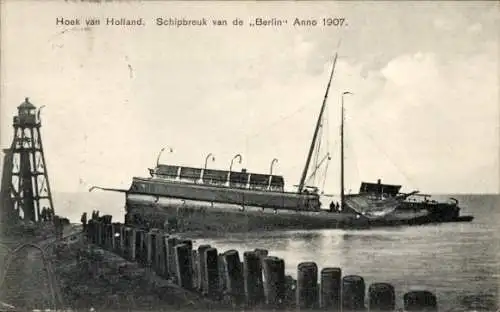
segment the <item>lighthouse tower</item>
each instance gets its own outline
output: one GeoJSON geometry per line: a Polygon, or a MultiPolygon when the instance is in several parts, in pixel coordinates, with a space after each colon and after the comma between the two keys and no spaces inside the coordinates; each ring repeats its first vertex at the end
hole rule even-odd
{"type": "Polygon", "coordinates": [[[2,182],[2,204],[3,219],[7,214],[11,217],[28,221],[39,222],[45,219],[50,219],[54,214],[53,203],[44,154],[40,129],[41,125],[40,118],[40,111],[26,98],[24,102],[18,106],[18,115],[13,117],[14,136],[10,149],[4,149],[4,164],[2,182]]]}

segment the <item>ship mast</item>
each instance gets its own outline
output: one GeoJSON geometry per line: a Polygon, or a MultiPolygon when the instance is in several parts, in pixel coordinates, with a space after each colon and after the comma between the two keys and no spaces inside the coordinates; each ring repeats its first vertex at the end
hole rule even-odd
{"type": "Polygon", "coordinates": [[[298,188],[298,193],[302,193],[307,175],[307,173],[316,142],[320,126],[321,126],[321,122],[326,105],[327,99],[333,76],[338,54],[336,52],[334,59],[331,73],[328,84],[326,90],[324,98],[320,111],[319,115],[312,140],[310,148],[308,154],[306,162],[298,188]]]}
{"type": "Polygon", "coordinates": [[[343,136],[344,128],[344,114],[343,99],[343,95],[342,93],[341,102],[341,115],[340,136],[340,186],[341,190],[340,197],[340,207],[343,211],[344,205],[344,134],[343,136]]]}
{"type": "Polygon", "coordinates": [[[344,95],[351,94],[353,94],[352,93],[348,91],[344,91],[342,95],[340,102],[340,108],[341,112],[340,113],[340,208],[344,209],[344,196],[345,198],[344,191],[344,95]]]}
{"type": "Polygon", "coordinates": [[[343,209],[344,207],[344,196],[345,198],[344,189],[344,95],[351,94],[353,93],[346,91],[342,93],[341,100],[341,113],[340,134],[340,185],[341,189],[340,196],[341,194],[340,204],[340,208],[343,209]]]}

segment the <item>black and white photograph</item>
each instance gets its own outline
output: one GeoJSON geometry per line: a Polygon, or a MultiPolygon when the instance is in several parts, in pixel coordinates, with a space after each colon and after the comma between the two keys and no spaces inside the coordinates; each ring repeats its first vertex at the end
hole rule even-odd
{"type": "Polygon", "coordinates": [[[63,1],[1,0],[0,9],[0,311],[404,311],[475,312],[500,311],[500,1],[221,1],[69,0],[63,1]]]}

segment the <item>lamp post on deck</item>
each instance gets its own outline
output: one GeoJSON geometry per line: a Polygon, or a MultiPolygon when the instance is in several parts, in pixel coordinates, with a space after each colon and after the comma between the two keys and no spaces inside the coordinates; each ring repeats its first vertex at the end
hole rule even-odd
{"type": "Polygon", "coordinates": [[[271,163],[270,168],[270,174],[272,177],[273,170],[273,166],[274,168],[275,163],[278,163],[278,159],[274,158],[271,163]]]}
{"type": "Polygon", "coordinates": [[[232,159],[231,161],[229,170],[227,180],[227,186],[231,185],[230,184],[230,177],[234,160],[237,158],[238,158],[238,163],[241,164],[242,162],[242,158],[241,154],[236,154],[232,159]]]}
{"type": "Polygon", "coordinates": [[[169,153],[172,153],[173,151],[173,149],[171,147],[167,146],[168,147],[163,147],[160,151],[157,157],[156,166],[160,165],[159,164],[160,158],[162,154],[165,150],[166,149],[168,148],[169,149],[169,153]]]}
{"type": "Polygon", "coordinates": [[[344,91],[341,96],[341,127],[340,131],[341,141],[340,153],[341,161],[340,175],[341,179],[340,183],[341,191],[340,207],[343,211],[344,205],[344,140],[343,136],[344,130],[344,96],[346,95],[350,95],[354,94],[348,91],[344,91]]]}
{"type": "Polygon", "coordinates": [[[215,155],[214,157],[212,153],[209,153],[206,157],[204,166],[204,170],[206,170],[207,166],[208,159],[209,159],[211,155],[212,158],[212,162],[216,161],[215,160],[215,155]]]}
{"type": "Polygon", "coordinates": [[[268,185],[268,190],[270,189],[271,185],[273,170],[274,165],[279,162],[277,158],[274,158],[271,163],[270,168],[270,173],[268,185]]]}
{"type": "Polygon", "coordinates": [[[215,160],[215,155],[214,157],[212,153],[210,153],[206,156],[203,170],[201,171],[200,178],[199,182],[202,183],[203,183],[203,177],[205,170],[206,170],[208,161],[211,156],[212,162],[216,161],[215,160]]]}

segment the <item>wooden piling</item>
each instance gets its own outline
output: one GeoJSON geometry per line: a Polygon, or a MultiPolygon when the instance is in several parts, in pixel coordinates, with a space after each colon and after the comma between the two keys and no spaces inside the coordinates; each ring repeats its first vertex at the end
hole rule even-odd
{"type": "Polygon", "coordinates": [[[106,248],[107,240],[107,224],[101,222],[101,233],[100,242],[100,246],[105,249],[106,248]]]}
{"type": "Polygon", "coordinates": [[[192,258],[191,267],[193,279],[193,289],[198,290],[199,290],[200,277],[199,266],[199,258],[198,251],[194,249],[191,250],[192,258]]]}
{"type": "Polygon", "coordinates": [[[369,307],[370,311],[395,311],[395,291],[394,287],[390,284],[386,283],[374,283],[370,285],[368,292],[369,300],[369,307]]]}
{"type": "Polygon", "coordinates": [[[243,274],[244,286],[246,301],[247,305],[251,307],[263,302],[264,300],[264,293],[262,275],[262,270],[261,259],[256,251],[248,251],[243,253],[243,274]]]}
{"type": "Polygon", "coordinates": [[[118,225],[116,224],[111,224],[110,227],[110,249],[115,252],[116,252],[117,248],[117,240],[115,235],[118,229],[118,225]]]}
{"type": "Polygon", "coordinates": [[[160,260],[161,252],[160,247],[161,249],[161,244],[162,233],[158,230],[154,229],[157,231],[152,231],[153,233],[153,243],[154,245],[152,259],[152,266],[157,274],[160,274],[160,260]]]}
{"type": "Polygon", "coordinates": [[[146,233],[144,230],[138,229],[136,232],[136,258],[140,264],[145,264],[146,260],[147,253],[146,248],[146,233]]]}
{"type": "Polygon", "coordinates": [[[88,223],[87,228],[87,235],[88,239],[92,244],[96,244],[97,242],[97,226],[95,221],[94,220],[90,220],[88,223]]]}
{"type": "Polygon", "coordinates": [[[98,243],[98,225],[96,221],[92,220],[90,221],[89,222],[89,226],[88,226],[90,233],[89,232],[90,238],[91,243],[97,245],[98,243]]]}
{"type": "Polygon", "coordinates": [[[96,236],[95,238],[97,247],[98,246],[102,246],[103,230],[103,226],[101,222],[96,222],[96,236]]]}
{"type": "Polygon", "coordinates": [[[97,222],[98,226],[98,242],[97,242],[99,246],[103,246],[104,240],[104,227],[105,225],[100,221],[97,222]]]}
{"type": "Polygon", "coordinates": [[[361,311],[365,309],[364,303],[365,297],[365,284],[364,280],[361,276],[353,275],[349,275],[342,278],[342,293],[343,311],[361,311]]]}
{"type": "MultiPolygon", "coordinates": [[[[269,255],[269,253],[267,249],[257,248],[255,248],[254,251],[259,258],[262,272],[262,276],[264,273],[264,266],[263,259],[269,255]]],[[[262,283],[263,290],[263,294],[265,294],[267,285],[264,282],[264,278],[263,281],[263,285],[262,283]]],[[[263,301],[265,304],[266,300],[264,295],[263,301]]]]}
{"type": "Polygon", "coordinates": [[[114,252],[116,252],[118,244],[117,236],[115,236],[117,231],[119,230],[119,224],[113,223],[114,224],[110,224],[110,232],[109,239],[110,237],[109,244],[109,248],[114,252]]]}
{"type": "Polygon", "coordinates": [[[341,311],[341,294],[342,274],[342,270],[339,268],[324,268],[321,270],[320,299],[320,306],[322,309],[326,309],[330,311],[341,311]]]}
{"type": "Polygon", "coordinates": [[[264,284],[265,300],[266,305],[273,308],[281,308],[284,301],[285,293],[285,265],[283,259],[278,258],[273,256],[267,256],[262,259],[263,267],[264,284]]]}
{"type": "Polygon", "coordinates": [[[137,238],[136,229],[132,228],[127,228],[126,231],[127,242],[126,249],[127,260],[134,261],[136,260],[136,250],[137,246],[136,239],[137,238]]]}
{"type": "Polygon", "coordinates": [[[154,243],[154,233],[148,232],[146,232],[145,235],[146,255],[144,263],[146,267],[151,267],[152,265],[153,252],[154,246],[153,241],[154,243]]]}
{"type": "Polygon", "coordinates": [[[110,251],[113,250],[113,234],[114,229],[112,224],[106,224],[106,235],[105,248],[110,251]]]}
{"type": "Polygon", "coordinates": [[[119,234],[120,234],[119,239],[118,250],[119,248],[119,254],[123,257],[125,257],[125,253],[126,235],[126,229],[125,225],[122,224],[119,228],[120,229],[119,234]]]}
{"type": "Polygon", "coordinates": [[[97,244],[98,246],[103,247],[104,245],[104,224],[102,222],[98,222],[98,229],[97,244]]]}
{"type": "Polygon", "coordinates": [[[104,223],[101,223],[101,242],[100,246],[104,248],[108,247],[107,246],[107,227],[108,225],[104,223]]]}
{"type": "Polygon", "coordinates": [[[316,309],[318,304],[318,268],[315,262],[303,262],[298,264],[297,271],[297,289],[296,304],[298,308],[303,309],[316,309]]]}
{"type": "Polygon", "coordinates": [[[107,249],[108,241],[108,225],[104,223],[102,225],[102,239],[101,246],[105,249],[107,249]]]}
{"type": "Polygon", "coordinates": [[[284,305],[291,308],[296,306],[295,305],[296,301],[296,297],[297,281],[290,275],[286,275],[285,278],[285,294],[284,305]]]}
{"type": "Polygon", "coordinates": [[[168,277],[173,278],[177,277],[176,268],[175,247],[178,243],[178,238],[173,236],[170,236],[167,240],[167,246],[166,251],[168,268],[167,273],[168,273],[168,277]]]}
{"type": "Polygon", "coordinates": [[[91,225],[92,227],[90,220],[89,220],[86,225],[83,226],[83,230],[84,237],[88,242],[92,242],[91,237],[91,231],[92,233],[91,225]]]}
{"type": "Polygon", "coordinates": [[[166,238],[169,238],[168,234],[166,234],[162,232],[160,232],[157,237],[157,247],[156,251],[157,257],[157,268],[156,273],[163,277],[167,276],[166,275],[166,269],[167,265],[166,256],[166,238]]]}
{"type": "Polygon", "coordinates": [[[154,239],[155,246],[154,250],[154,254],[153,261],[155,271],[160,277],[163,273],[163,265],[162,258],[163,260],[162,254],[164,253],[163,248],[163,234],[162,232],[158,230],[155,234],[154,239]]]}
{"type": "Polygon", "coordinates": [[[154,229],[150,229],[150,231],[146,234],[147,240],[147,266],[151,268],[156,269],[156,255],[157,239],[158,233],[154,229]]]}
{"type": "Polygon", "coordinates": [[[100,247],[104,247],[105,246],[106,232],[106,225],[104,223],[100,222],[99,223],[99,245],[100,247]]]}
{"type": "Polygon", "coordinates": [[[206,293],[206,289],[203,288],[206,284],[206,275],[205,268],[206,264],[205,255],[205,251],[210,248],[211,248],[211,246],[207,244],[203,244],[203,245],[198,246],[198,259],[197,264],[198,280],[197,289],[199,289],[202,293],[206,293]]]}
{"type": "Polygon", "coordinates": [[[178,285],[186,289],[192,289],[193,284],[192,279],[191,260],[190,262],[191,254],[191,249],[188,245],[184,244],[179,245],[175,246],[176,273],[177,277],[176,279],[178,285]]]}
{"type": "Polygon", "coordinates": [[[168,240],[170,237],[170,235],[168,234],[164,234],[162,240],[162,249],[163,253],[162,257],[163,267],[163,271],[162,275],[164,278],[168,278],[169,276],[169,268],[168,249],[168,240]]]}
{"type": "Polygon", "coordinates": [[[190,250],[189,263],[189,268],[191,272],[191,281],[193,284],[190,288],[194,287],[194,283],[193,274],[194,273],[193,266],[193,254],[192,252],[193,244],[192,240],[188,239],[183,239],[179,241],[178,244],[184,244],[188,246],[190,250]]]}
{"type": "Polygon", "coordinates": [[[234,250],[228,250],[223,255],[224,260],[226,285],[227,293],[231,301],[234,305],[238,305],[243,302],[244,294],[244,287],[242,269],[239,255],[238,251],[234,250]]]}
{"type": "Polygon", "coordinates": [[[117,223],[114,226],[114,244],[113,248],[117,254],[122,255],[122,244],[121,242],[123,238],[123,228],[124,228],[123,224],[117,223]]]}
{"type": "Polygon", "coordinates": [[[204,277],[203,281],[204,283],[203,290],[203,294],[213,299],[220,299],[221,291],[219,280],[218,252],[216,248],[208,248],[204,250],[204,266],[203,264],[204,277]]]}
{"type": "Polygon", "coordinates": [[[428,291],[412,291],[407,293],[403,296],[404,306],[404,311],[437,311],[437,300],[436,296],[432,293],[428,291]]]}
{"type": "Polygon", "coordinates": [[[223,254],[221,253],[222,254],[218,254],[218,267],[219,281],[219,285],[222,294],[226,292],[227,287],[226,278],[226,271],[225,267],[223,254]]]}

